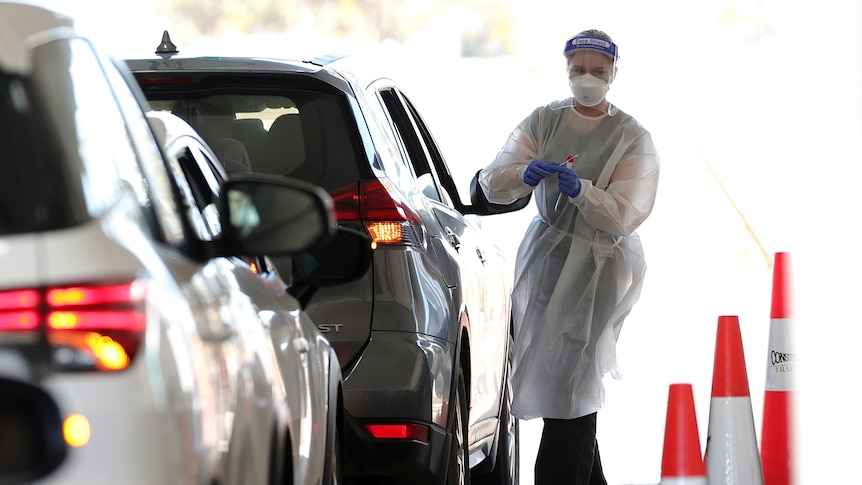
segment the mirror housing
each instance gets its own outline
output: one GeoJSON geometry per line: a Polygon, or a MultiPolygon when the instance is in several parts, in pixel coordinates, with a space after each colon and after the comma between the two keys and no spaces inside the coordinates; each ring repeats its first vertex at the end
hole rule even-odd
{"type": "Polygon", "coordinates": [[[333,200],[325,190],[315,185],[300,180],[261,174],[244,174],[233,174],[223,185],[218,205],[223,232],[222,237],[228,253],[250,256],[284,256],[303,251],[327,241],[336,234],[336,222],[333,200]]]}

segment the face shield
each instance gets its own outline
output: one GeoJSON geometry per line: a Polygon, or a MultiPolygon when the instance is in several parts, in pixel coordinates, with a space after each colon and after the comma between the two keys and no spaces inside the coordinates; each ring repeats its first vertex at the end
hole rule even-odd
{"type": "Polygon", "coordinates": [[[618,57],[618,50],[616,44],[608,40],[595,37],[573,37],[566,42],[564,54],[567,59],[567,65],[570,87],[577,103],[589,107],[597,106],[603,101],[616,72],[616,61],[618,57]]]}

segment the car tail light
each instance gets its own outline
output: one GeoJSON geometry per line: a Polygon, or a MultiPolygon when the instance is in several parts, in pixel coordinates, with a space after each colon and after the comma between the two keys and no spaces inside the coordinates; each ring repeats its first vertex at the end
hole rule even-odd
{"type": "Polygon", "coordinates": [[[388,179],[365,180],[329,192],[335,203],[336,216],[339,222],[354,221],[361,221],[371,237],[373,245],[379,244],[416,246],[422,245],[423,235],[421,220],[417,213],[410,208],[388,179]]]}
{"type": "Polygon", "coordinates": [[[374,438],[381,439],[406,439],[420,441],[424,443],[428,443],[429,430],[427,426],[415,424],[369,424],[365,426],[368,431],[374,438]]]}
{"type": "Polygon", "coordinates": [[[260,274],[261,270],[259,265],[255,258],[251,257],[246,257],[244,256],[240,258],[248,265],[252,272],[257,273],[255,274],[260,274]]]}
{"type": "Polygon", "coordinates": [[[145,303],[145,283],[137,282],[102,285],[58,286],[46,288],[0,291],[0,332],[11,333],[41,332],[51,351],[53,365],[59,370],[85,370],[116,371],[125,369],[132,362],[140,347],[146,322],[145,303]]]}
{"type": "Polygon", "coordinates": [[[32,330],[36,329],[39,323],[39,316],[37,309],[39,302],[39,294],[36,290],[26,289],[0,292],[0,331],[11,331],[32,330]]]}

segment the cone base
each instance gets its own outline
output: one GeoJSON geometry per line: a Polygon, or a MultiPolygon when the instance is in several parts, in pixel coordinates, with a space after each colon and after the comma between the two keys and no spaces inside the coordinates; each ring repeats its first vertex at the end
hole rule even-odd
{"type": "Polygon", "coordinates": [[[785,391],[767,391],[764,395],[764,409],[762,429],[761,459],[765,485],[792,485],[791,463],[792,437],[790,431],[791,407],[792,393],[785,391]]]}
{"type": "Polygon", "coordinates": [[[706,474],[710,483],[719,483],[757,485],[763,485],[763,475],[755,433],[755,429],[750,398],[715,398],[711,399],[707,443],[705,452],[706,474]]]}

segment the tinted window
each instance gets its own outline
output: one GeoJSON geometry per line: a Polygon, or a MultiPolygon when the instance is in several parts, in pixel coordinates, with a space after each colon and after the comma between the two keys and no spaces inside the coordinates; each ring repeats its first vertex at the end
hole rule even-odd
{"type": "Polygon", "coordinates": [[[59,179],[55,177],[44,177],[43,184],[49,190],[39,191],[34,174],[39,173],[41,168],[49,168],[46,163],[50,149],[50,139],[39,142],[36,133],[44,133],[46,129],[44,120],[39,119],[33,108],[31,90],[26,80],[17,77],[0,74],[0,146],[4,147],[2,166],[3,175],[0,179],[0,234],[27,232],[46,226],[66,226],[70,224],[63,217],[65,204],[60,189],[56,184],[59,179]],[[49,214],[55,214],[54,222],[45,220],[49,214]],[[46,202],[42,194],[50,197],[46,202]]]}
{"type": "Polygon", "coordinates": [[[369,113],[366,117],[370,134],[374,140],[382,169],[386,172],[387,177],[393,179],[399,187],[405,188],[415,186],[415,175],[409,163],[409,156],[402,140],[398,133],[398,129],[387,110],[380,93],[373,85],[364,95],[367,102],[365,106],[369,113]]]}
{"type": "Polygon", "coordinates": [[[230,93],[228,87],[219,88],[219,94],[198,95],[192,85],[186,86],[187,92],[173,87],[169,90],[145,92],[153,109],[171,112],[181,117],[199,132],[225,167],[239,166],[243,163],[241,158],[247,155],[252,172],[283,175],[309,181],[330,190],[358,180],[364,152],[359,142],[354,118],[345,98],[329,93],[307,89],[268,91],[257,87],[252,94],[248,89],[230,93]]]}
{"type": "MultiPolygon", "coordinates": [[[[177,210],[171,184],[160,149],[153,135],[142,109],[147,103],[130,73],[118,67],[125,69],[125,65],[119,64],[114,60],[102,57],[102,62],[105,67],[106,76],[111,84],[115,98],[122,110],[128,135],[140,161],[147,187],[152,196],[152,208],[160,230],[157,234],[157,238],[174,246],[184,245],[183,226],[182,221],[177,210]]],[[[131,165],[126,171],[131,176],[141,176],[131,165]]],[[[150,198],[145,197],[142,201],[149,207],[150,198]]]]}

